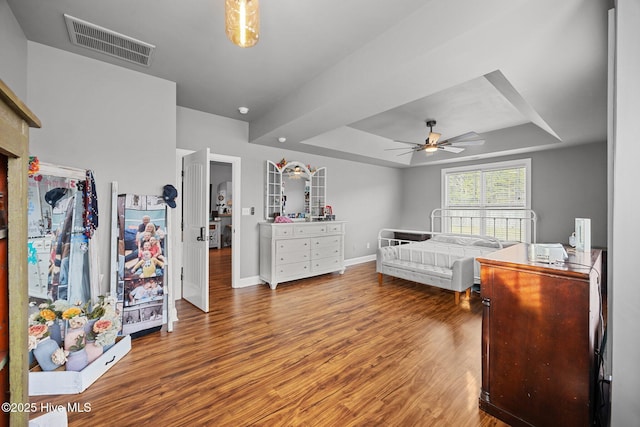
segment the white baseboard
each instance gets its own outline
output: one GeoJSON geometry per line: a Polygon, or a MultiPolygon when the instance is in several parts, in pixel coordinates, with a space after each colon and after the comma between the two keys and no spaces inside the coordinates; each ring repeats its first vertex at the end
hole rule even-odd
{"type": "MultiPolygon", "coordinates": [[[[258,276],[252,276],[250,277],[241,278],[234,288],[242,288],[252,286],[265,284],[258,276]]],[[[372,254],[366,256],[345,260],[345,266],[350,266],[368,262],[376,260],[376,254],[372,254]]]]}
{"type": "Polygon", "coordinates": [[[376,261],[376,254],[370,254],[372,255],[362,256],[364,257],[353,258],[345,260],[345,266],[348,266],[355,265],[372,261],[376,261]]]}
{"type": "Polygon", "coordinates": [[[241,278],[234,288],[242,288],[257,285],[263,284],[264,283],[260,280],[259,276],[250,276],[252,277],[241,278]]]}

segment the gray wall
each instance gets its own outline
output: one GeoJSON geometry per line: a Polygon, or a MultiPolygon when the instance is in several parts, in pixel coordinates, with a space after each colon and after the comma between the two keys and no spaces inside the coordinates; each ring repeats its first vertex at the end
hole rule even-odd
{"type": "Polygon", "coordinates": [[[27,98],[27,40],[21,28],[17,22],[6,0],[0,0],[0,79],[24,102],[27,98]]]}
{"type": "MultiPolygon", "coordinates": [[[[574,230],[574,218],[579,217],[591,218],[592,247],[607,247],[607,148],[605,142],[550,150],[464,163],[466,165],[487,163],[522,158],[531,158],[532,194],[532,208],[538,215],[537,242],[561,242],[568,243],[568,237],[574,230]]],[[[449,167],[460,166],[460,163],[407,169],[403,177],[403,197],[401,225],[406,228],[429,229],[429,213],[435,208],[441,207],[441,169],[449,167]]]]}
{"type": "Polygon", "coordinates": [[[100,287],[104,292],[109,287],[111,224],[111,181],[117,181],[119,193],[161,195],[164,184],[175,184],[175,160],[176,106],[175,83],[28,41],[28,107],[38,115],[43,124],[42,129],[31,130],[30,153],[45,163],[94,170],[99,203],[99,226],[96,238],[99,246],[100,272],[105,275],[100,287]]]}

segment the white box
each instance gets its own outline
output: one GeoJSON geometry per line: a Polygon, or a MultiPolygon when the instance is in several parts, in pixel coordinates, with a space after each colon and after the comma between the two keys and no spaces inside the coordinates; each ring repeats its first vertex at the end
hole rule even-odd
{"type": "Polygon", "coordinates": [[[575,218],[575,234],[576,252],[591,252],[590,218],[575,218]]]}
{"type": "Polygon", "coordinates": [[[29,396],[46,395],[75,394],[82,393],[102,375],[129,352],[131,348],[131,337],[127,334],[105,353],[95,360],[81,371],[65,371],[61,370],[47,371],[37,371],[31,370],[29,373],[29,396]]]}

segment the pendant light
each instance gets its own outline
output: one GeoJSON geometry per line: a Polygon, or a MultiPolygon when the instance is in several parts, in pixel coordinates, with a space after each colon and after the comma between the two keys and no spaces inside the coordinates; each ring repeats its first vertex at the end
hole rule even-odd
{"type": "Polygon", "coordinates": [[[228,38],[236,45],[242,47],[249,47],[253,46],[258,42],[260,26],[259,13],[259,0],[225,0],[225,31],[228,38]]]}

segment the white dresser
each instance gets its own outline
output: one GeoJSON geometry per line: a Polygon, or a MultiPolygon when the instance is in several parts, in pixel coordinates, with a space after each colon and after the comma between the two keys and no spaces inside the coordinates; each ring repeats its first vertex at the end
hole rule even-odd
{"type": "Polygon", "coordinates": [[[339,221],[325,221],[321,222],[274,223],[260,223],[260,279],[268,283],[273,290],[279,283],[337,271],[344,274],[344,244],[345,222],[339,221]]]}

